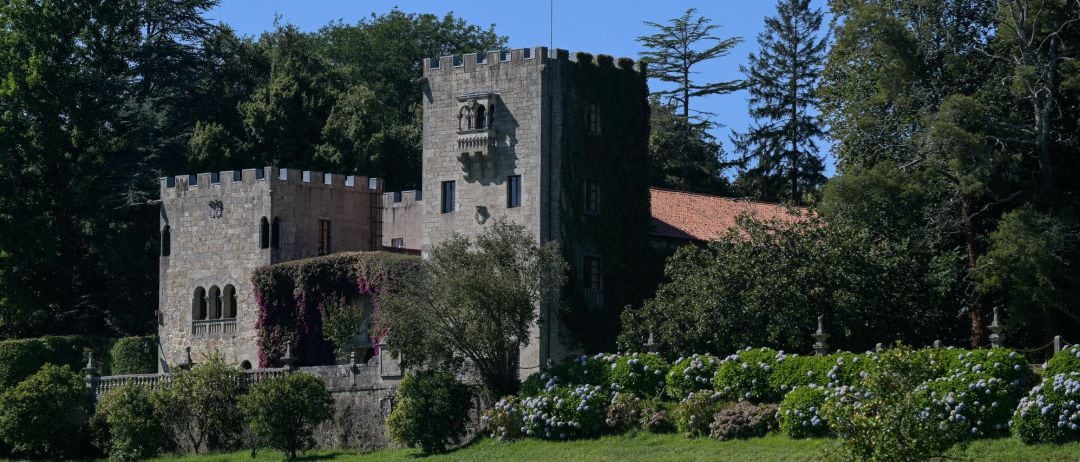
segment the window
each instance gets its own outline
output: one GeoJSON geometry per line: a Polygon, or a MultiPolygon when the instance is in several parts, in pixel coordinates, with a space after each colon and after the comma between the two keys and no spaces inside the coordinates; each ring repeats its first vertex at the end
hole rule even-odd
{"type": "Polygon", "coordinates": [[[472,113],[468,106],[464,106],[459,110],[459,114],[458,118],[459,124],[458,131],[472,130],[472,113]]]}
{"type": "Polygon", "coordinates": [[[597,103],[593,101],[586,102],[586,124],[589,134],[600,134],[599,120],[598,107],[597,103]]]}
{"type": "Polygon", "coordinates": [[[585,289],[596,289],[598,290],[602,288],[602,280],[600,260],[598,257],[592,256],[585,256],[583,259],[583,263],[582,284],[585,289]]]}
{"type": "Polygon", "coordinates": [[[280,239],[281,231],[280,222],[279,218],[275,217],[272,222],[271,232],[270,237],[271,242],[270,244],[272,248],[276,249],[280,249],[280,239]]]}
{"type": "Polygon", "coordinates": [[[391,247],[394,248],[400,249],[405,247],[403,238],[392,238],[391,241],[391,247]]]}
{"type": "Polygon", "coordinates": [[[207,317],[207,303],[205,290],[201,287],[197,287],[193,295],[192,304],[192,319],[197,321],[200,320],[205,320],[207,317]]]}
{"type": "Polygon", "coordinates": [[[209,319],[215,320],[222,318],[222,305],[220,289],[216,286],[212,286],[208,293],[209,319]]]}
{"type": "Polygon", "coordinates": [[[237,302],[236,291],[233,285],[230,284],[225,286],[222,297],[223,309],[223,318],[228,319],[235,319],[237,314],[237,302]]]}
{"type": "Polygon", "coordinates": [[[507,207],[510,208],[521,207],[521,175],[507,176],[507,207]]]}
{"type": "Polygon", "coordinates": [[[196,174],[189,174],[188,177],[188,185],[190,186],[194,186],[198,184],[198,175],[196,174]]]}
{"type": "Polygon", "coordinates": [[[476,129],[481,129],[485,128],[486,117],[485,116],[485,107],[482,105],[478,105],[476,112],[476,120],[475,125],[476,129]]]}
{"type": "Polygon", "coordinates": [[[599,210],[599,185],[597,181],[593,180],[586,180],[585,187],[585,211],[588,213],[597,213],[599,210]]]}
{"type": "Polygon", "coordinates": [[[327,255],[331,253],[331,228],[329,220],[322,220],[320,219],[318,223],[319,228],[318,241],[318,255],[327,255]]]}
{"type": "Polygon", "coordinates": [[[266,217],[262,217],[260,221],[259,236],[260,249],[265,249],[269,248],[270,244],[270,228],[269,223],[266,217]]]}
{"type": "Polygon", "coordinates": [[[455,181],[442,181],[441,213],[450,213],[456,210],[455,197],[455,181]]]}
{"type": "Polygon", "coordinates": [[[176,183],[176,177],[172,176],[168,176],[170,177],[166,177],[166,184],[167,188],[171,188],[175,187],[176,183]]]}
{"type": "Polygon", "coordinates": [[[171,255],[171,230],[169,225],[165,225],[161,232],[161,257],[167,257],[171,255]]]}

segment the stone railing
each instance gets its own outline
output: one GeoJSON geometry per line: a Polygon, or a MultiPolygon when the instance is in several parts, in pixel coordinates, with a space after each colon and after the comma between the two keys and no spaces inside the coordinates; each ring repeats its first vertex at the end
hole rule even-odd
{"type": "Polygon", "coordinates": [[[235,335],[237,331],[236,319],[223,319],[219,320],[201,320],[192,322],[192,335],[196,337],[218,336],[227,335],[235,335]]]}
{"type": "Polygon", "coordinates": [[[603,293],[601,289],[595,288],[587,288],[583,290],[586,303],[593,307],[599,307],[603,305],[603,293]]]}

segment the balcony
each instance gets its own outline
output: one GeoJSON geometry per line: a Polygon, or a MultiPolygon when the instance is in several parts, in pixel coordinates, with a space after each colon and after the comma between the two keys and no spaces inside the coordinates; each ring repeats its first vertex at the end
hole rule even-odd
{"type": "Polygon", "coordinates": [[[583,290],[585,301],[588,306],[592,308],[598,308],[603,306],[603,294],[602,289],[596,288],[585,288],[583,290]]]}
{"type": "Polygon", "coordinates": [[[236,319],[219,319],[217,320],[198,320],[192,322],[192,333],[193,337],[210,337],[235,336],[237,332],[236,319]]]}
{"type": "Polygon", "coordinates": [[[460,151],[481,151],[487,153],[496,145],[497,138],[496,131],[492,129],[474,129],[470,130],[462,130],[457,132],[457,142],[456,149],[460,151]]]}

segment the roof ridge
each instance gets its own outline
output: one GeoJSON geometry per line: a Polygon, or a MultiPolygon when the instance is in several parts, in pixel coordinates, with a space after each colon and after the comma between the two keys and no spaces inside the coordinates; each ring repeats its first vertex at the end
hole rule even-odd
{"type": "Polygon", "coordinates": [[[704,197],[727,200],[734,202],[741,202],[774,206],[789,207],[799,209],[809,209],[808,206],[791,205],[778,202],[772,202],[743,198],[725,196],[678,190],[666,188],[649,186],[650,191],[654,190],[692,196],[704,197]]]}

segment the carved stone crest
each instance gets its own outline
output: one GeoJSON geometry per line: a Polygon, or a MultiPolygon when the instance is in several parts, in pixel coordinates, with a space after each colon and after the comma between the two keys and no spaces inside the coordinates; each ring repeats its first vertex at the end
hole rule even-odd
{"type": "Polygon", "coordinates": [[[223,213],[223,204],[220,200],[215,200],[208,203],[210,210],[210,218],[221,218],[223,213]]]}

